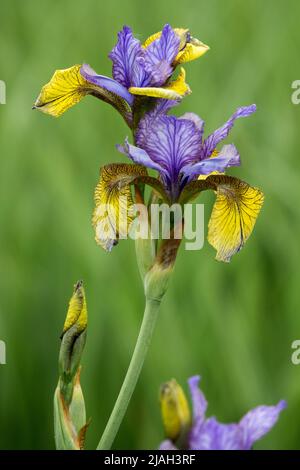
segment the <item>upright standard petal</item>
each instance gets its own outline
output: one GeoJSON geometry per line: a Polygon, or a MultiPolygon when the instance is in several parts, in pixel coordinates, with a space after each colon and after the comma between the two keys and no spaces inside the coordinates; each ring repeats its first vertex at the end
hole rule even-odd
{"type": "Polygon", "coordinates": [[[240,421],[239,426],[241,431],[242,439],[242,445],[244,450],[251,449],[254,443],[270,431],[277,421],[280,414],[282,410],[286,408],[287,405],[285,401],[281,400],[276,406],[259,406],[248,412],[240,421]]]}
{"type": "Polygon", "coordinates": [[[134,79],[133,74],[137,74],[136,68],[138,64],[136,60],[138,56],[140,56],[142,52],[140,41],[134,37],[132,31],[128,26],[124,26],[122,31],[118,32],[118,42],[109,55],[109,56],[113,63],[113,78],[118,82],[128,89],[133,83],[134,79]]]}
{"type": "Polygon", "coordinates": [[[156,86],[160,86],[164,84],[173,72],[172,64],[179,50],[180,43],[180,39],[168,23],[163,29],[161,35],[150,44],[145,50],[145,57],[144,66],[146,71],[151,77],[151,85],[156,86]]]}
{"type": "Polygon", "coordinates": [[[256,111],[256,105],[250,105],[250,106],[238,108],[236,112],[232,115],[226,123],[218,129],[205,139],[202,150],[201,158],[203,159],[209,157],[215,149],[218,144],[227,137],[234,124],[235,120],[242,117],[246,117],[250,115],[256,111]]]}
{"type": "Polygon", "coordinates": [[[193,427],[190,437],[190,450],[241,450],[240,432],[238,424],[224,424],[220,423],[213,417],[208,419],[207,419],[203,425],[199,427],[193,427]]]}

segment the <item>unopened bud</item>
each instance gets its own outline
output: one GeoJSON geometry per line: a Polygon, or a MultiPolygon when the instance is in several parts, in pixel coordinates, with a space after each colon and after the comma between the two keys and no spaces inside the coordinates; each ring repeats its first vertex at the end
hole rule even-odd
{"type": "Polygon", "coordinates": [[[163,424],[164,424],[166,438],[170,439],[174,442],[183,437],[189,429],[191,424],[191,415],[187,399],[180,385],[174,379],[162,385],[160,392],[160,401],[163,424]]]}

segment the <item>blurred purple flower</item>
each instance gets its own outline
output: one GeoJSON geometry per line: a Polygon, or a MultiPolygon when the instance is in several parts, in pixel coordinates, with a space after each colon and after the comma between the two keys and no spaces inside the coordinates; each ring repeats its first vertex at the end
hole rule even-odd
{"type": "MultiPolygon", "coordinates": [[[[236,424],[223,424],[218,422],[215,417],[206,418],[207,401],[198,386],[200,380],[200,376],[194,376],[188,380],[193,406],[193,420],[191,428],[188,434],[186,448],[190,450],[250,450],[255,442],[261,438],[271,430],[277,421],[280,413],[287,405],[285,401],[280,401],[276,406],[259,406],[250,411],[236,424]]],[[[165,450],[173,450],[177,448],[175,443],[170,440],[165,440],[160,444],[160,449],[165,450]]]]}

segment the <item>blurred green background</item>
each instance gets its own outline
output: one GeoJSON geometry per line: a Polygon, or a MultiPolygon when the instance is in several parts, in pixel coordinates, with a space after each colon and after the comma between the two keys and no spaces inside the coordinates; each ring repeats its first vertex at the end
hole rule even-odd
{"type": "MultiPolygon", "coordinates": [[[[300,447],[300,368],[291,363],[291,342],[300,337],[299,289],[300,170],[299,143],[300,106],[291,104],[291,82],[300,78],[299,0],[267,0],[207,0],[192,2],[132,1],[0,0],[0,78],[7,84],[7,105],[0,105],[0,218],[0,338],[7,343],[7,364],[0,366],[0,447],[4,449],[53,449],[52,398],[57,379],[57,361],[60,334],[73,284],[78,279],[84,279],[89,309],[88,340],[84,356],[82,378],[88,413],[93,418],[88,433],[87,448],[95,448],[117,395],[133,349],[143,311],[143,292],[136,265],[133,241],[124,241],[110,254],[105,253],[95,244],[91,221],[93,194],[101,164],[123,160],[113,146],[123,141],[129,130],[117,113],[107,105],[89,97],[58,120],[30,109],[40,89],[50,78],[55,70],[86,61],[100,73],[110,76],[111,64],[107,57],[123,24],[129,24],[141,40],[159,29],[168,21],[174,26],[189,27],[194,36],[209,44],[211,49],[204,58],[186,65],[188,83],[194,92],[181,105],[180,113],[193,110],[206,120],[206,131],[210,132],[224,122],[238,106],[257,103],[258,113],[250,118],[238,121],[230,137],[240,150],[243,166],[230,172],[262,188],[266,196],[265,204],[253,234],[243,251],[227,265],[215,261],[213,248],[207,244],[198,252],[181,250],[142,375],[115,444],[115,449],[156,448],[163,436],[157,393],[161,383],[173,377],[183,384],[191,374],[202,374],[202,387],[209,400],[209,413],[226,422],[238,420],[248,409],[259,404],[273,404],[282,398],[288,399],[288,407],[273,430],[255,448],[296,449],[300,447]]],[[[208,219],[214,197],[208,193],[203,199],[208,219]]]]}

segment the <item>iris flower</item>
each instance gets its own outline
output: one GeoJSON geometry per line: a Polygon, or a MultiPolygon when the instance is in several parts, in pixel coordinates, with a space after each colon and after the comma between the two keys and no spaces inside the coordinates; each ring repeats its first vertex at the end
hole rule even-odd
{"type": "Polygon", "coordinates": [[[187,29],[177,28],[173,29],[167,23],[162,31],[151,36],[142,44],[134,37],[130,28],[126,26],[119,32],[117,43],[109,55],[113,63],[112,72],[113,78],[97,74],[88,64],[76,65],[67,69],[56,71],[49,83],[45,85],[35,103],[34,107],[50,115],[59,116],[87,95],[92,95],[114,106],[121,114],[129,126],[133,127],[133,118],[138,96],[170,99],[175,101],[191,91],[185,81],[185,72],[182,67],[176,80],[170,80],[176,66],[195,59],[203,55],[210,48],[191,36],[187,29]]]}
{"type": "Polygon", "coordinates": [[[190,378],[188,382],[193,406],[193,416],[191,417],[189,406],[183,391],[174,379],[161,387],[161,407],[163,420],[167,439],[161,443],[160,449],[169,450],[176,450],[177,448],[193,450],[250,450],[256,441],[260,439],[271,430],[277,421],[281,411],[286,407],[286,402],[282,400],[276,406],[258,406],[250,411],[236,424],[223,424],[218,422],[215,417],[206,418],[207,401],[198,386],[200,379],[199,375],[190,378]]]}
{"type": "MultiPolygon", "coordinates": [[[[102,168],[99,183],[96,189],[96,208],[93,220],[96,232],[96,241],[108,251],[116,244],[120,234],[123,236],[132,219],[131,212],[133,201],[130,186],[145,183],[151,186],[163,201],[171,205],[175,203],[185,204],[204,190],[214,190],[217,196],[209,224],[208,240],[217,251],[216,259],[228,262],[232,256],[242,248],[252,232],[255,222],[263,203],[263,192],[234,177],[223,174],[227,168],[240,165],[240,156],[234,144],[224,145],[219,151],[218,146],[228,135],[236,120],[250,115],[257,109],[255,105],[240,108],[219,128],[204,139],[204,121],[194,113],[187,113],[178,118],[167,114],[168,110],[176,103],[168,100],[160,100],[152,111],[146,113],[140,121],[135,133],[135,141],[137,145],[133,145],[126,139],[125,144],[117,146],[120,151],[131,159],[134,164],[119,164],[108,165],[102,168]],[[115,238],[104,234],[102,228],[103,214],[99,214],[98,207],[109,204],[117,216],[123,218],[124,226],[115,232],[115,238]],[[128,208],[127,217],[121,214],[120,197],[126,199],[128,208]],[[148,175],[146,168],[157,171],[160,177],[156,178],[148,175]]],[[[112,228],[116,225],[111,215],[112,228]]]]}

